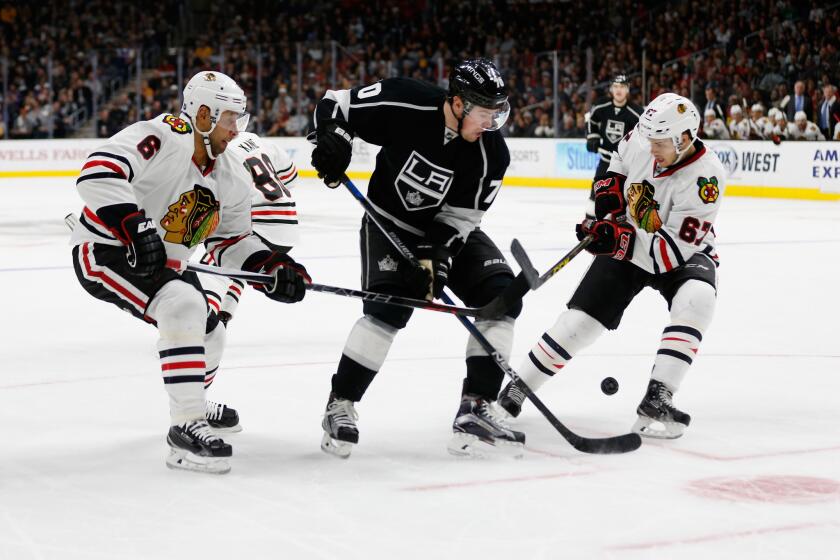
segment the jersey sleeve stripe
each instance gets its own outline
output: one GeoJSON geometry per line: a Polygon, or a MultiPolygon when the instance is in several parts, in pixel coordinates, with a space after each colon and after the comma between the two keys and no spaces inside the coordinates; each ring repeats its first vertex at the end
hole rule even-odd
{"type": "Polygon", "coordinates": [[[83,182],[88,180],[103,179],[117,179],[126,180],[125,176],[122,172],[118,173],[112,172],[100,172],[96,173],[92,173],[79,177],[76,182],[76,185],[83,182]]]}
{"type": "Polygon", "coordinates": [[[89,160],[95,156],[106,157],[120,162],[124,164],[128,170],[128,181],[131,182],[134,177],[133,169],[131,165],[129,160],[125,157],[120,155],[107,152],[92,152],[88,157],[89,160]]]}
{"type": "Polygon", "coordinates": [[[121,167],[114,163],[106,160],[90,160],[83,166],[82,171],[89,168],[93,167],[102,166],[110,169],[116,173],[120,174],[123,179],[127,179],[125,173],[121,167]]]}
{"type": "Polygon", "coordinates": [[[656,233],[665,239],[669,246],[676,259],[679,266],[683,266],[686,262],[681,253],[679,246],[665,229],[661,229],[656,233]]]}
{"type": "Polygon", "coordinates": [[[438,111],[438,106],[423,106],[399,102],[381,101],[380,102],[368,103],[363,104],[359,103],[348,105],[352,109],[360,109],[373,107],[386,105],[389,106],[394,106],[425,111],[438,111]]]}
{"type": "Polygon", "coordinates": [[[664,239],[660,238],[658,246],[660,256],[666,272],[670,271],[674,268],[668,256],[668,252],[667,245],[664,239]]]}
{"type": "Polygon", "coordinates": [[[297,215],[296,210],[261,210],[255,211],[251,210],[251,216],[275,216],[292,216],[297,215]]]}

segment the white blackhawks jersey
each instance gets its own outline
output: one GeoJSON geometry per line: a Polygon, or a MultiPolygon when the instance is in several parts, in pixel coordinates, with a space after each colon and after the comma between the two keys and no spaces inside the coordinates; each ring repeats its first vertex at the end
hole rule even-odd
{"type": "Polygon", "coordinates": [[[806,125],[804,130],[801,130],[796,123],[788,123],[788,137],[792,140],[805,140],[810,141],[825,140],[825,137],[815,123],[806,120],[806,125]]]}
{"type": "Polygon", "coordinates": [[[299,238],[297,210],[291,189],[295,187],[298,172],[296,167],[287,153],[277,146],[269,143],[252,133],[244,132],[238,135],[216,161],[217,179],[221,184],[238,183],[247,185],[250,191],[252,231],[273,245],[285,247],[292,247],[298,243],[299,238]]]}
{"type": "Polygon", "coordinates": [[[187,261],[199,244],[204,243],[218,265],[239,268],[253,254],[267,249],[264,243],[251,234],[251,186],[244,182],[219,182],[214,161],[202,171],[193,160],[194,144],[192,127],[188,122],[167,113],[150,120],[137,122],[120,131],[87,157],[77,182],[77,189],[85,205],[71,240],[74,245],[88,242],[117,245],[121,243],[98,214],[103,208],[117,204],[134,204],[155,222],[169,258],[187,261]]]}
{"type": "Polygon", "coordinates": [[[745,140],[749,139],[750,133],[750,124],[748,119],[743,119],[739,122],[733,119],[729,124],[729,132],[731,139],[736,139],[745,140]]]}
{"type": "Polygon", "coordinates": [[[695,140],[696,151],[692,156],[669,168],[659,168],[649,151],[633,138],[636,132],[631,132],[622,140],[612,158],[609,171],[625,176],[624,192],[627,203],[626,222],[634,226],[636,233],[631,263],[650,273],[662,274],[684,265],[696,253],[701,253],[716,265],[714,221],[718,212],[724,190],[725,171],[716,154],[705,147],[701,141],[695,140]]]}
{"type": "Polygon", "coordinates": [[[709,139],[727,140],[731,138],[724,121],[716,117],[711,123],[707,122],[704,122],[703,129],[705,136],[709,139]]]}

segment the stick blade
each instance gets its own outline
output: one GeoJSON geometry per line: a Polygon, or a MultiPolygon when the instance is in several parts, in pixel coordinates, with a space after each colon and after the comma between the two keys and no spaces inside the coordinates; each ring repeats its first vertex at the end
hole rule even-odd
{"type": "Polygon", "coordinates": [[[520,240],[514,238],[511,243],[511,251],[514,257],[521,269],[522,273],[531,289],[534,290],[539,287],[539,274],[533,265],[524,248],[519,241],[520,240]]]}
{"type": "Polygon", "coordinates": [[[628,433],[622,435],[605,438],[587,438],[579,436],[570,442],[575,449],[584,453],[595,454],[621,454],[631,452],[636,450],[642,445],[642,439],[637,433],[628,433]]]}

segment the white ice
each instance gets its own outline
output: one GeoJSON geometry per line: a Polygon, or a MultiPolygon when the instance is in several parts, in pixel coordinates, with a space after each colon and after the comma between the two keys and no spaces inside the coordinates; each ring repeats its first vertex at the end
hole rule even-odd
{"type": "MultiPolygon", "coordinates": [[[[448,456],[445,447],[460,395],[466,332],[451,315],[419,311],[398,338],[383,369],[359,406],[361,441],[346,462],[320,452],[321,416],[345,337],[362,310],[359,301],[311,292],[300,305],[281,305],[249,290],[231,326],[227,354],[209,396],[238,408],[245,431],[228,438],[235,448],[231,474],[216,476],[168,470],[164,464],[168,408],[154,348],[155,329],[84,293],[73,273],[63,216],[80,208],[72,180],[0,180],[0,426],[0,559],[315,558],[562,559],[579,558],[840,558],[840,370],[838,280],[840,273],[840,211],[836,203],[726,198],[716,228],[722,262],[718,312],[675,403],[694,417],[682,440],[647,442],[637,452],[616,456],[585,455],[574,451],[530,405],[517,425],[529,436],[523,460],[464,461],[448,456]]],[[[667,313],[661,296],[647,289],[630,307],[619,330],[603,337],[538,393],[558,417],[582,434],[601,436],[627,432],[645,387],[667,313]],[[620,392],[608,398],[599,389],[607,374],[619,379],[620,392]]],[[[306,181],[297,189],[304,239],[294,253],[319,283],[359,287],[358,204],[345,192],[306,181]]],[[[485,220],[485,229],[503,249],[517,236],[543,271],[574,244],[573,225],[581,215],[583,191],[504,188],[485,220]]],[[[516,368],[539,335],[553,323],[592,258],[584,253],[541,289],[528,295],[517,328],[512,365],[516,368]]]]}

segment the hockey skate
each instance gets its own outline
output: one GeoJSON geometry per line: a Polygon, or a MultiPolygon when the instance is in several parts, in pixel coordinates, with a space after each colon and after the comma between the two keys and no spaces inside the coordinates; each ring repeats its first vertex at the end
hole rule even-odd
{"type": "Polygon", "coordinates": [[[507,384],[498,397],[497,406],[503,410],[508,415],[514,418],[518,417],[521,412],[522,405],[526,398],[526,396],[517,383],[512,381],[507,384]]]}
{"type": "Polygon", "coordinates": [[[181,469],[214,474],[223,474],[230,471],[230,466],[227,459],[232,456],[232,447],[214,434],[206,420],[201,419],[170,427],[167,437],[167,442],[170,447],[170,454],[166,461],[168,467],[174,469],[181,469]]]}
{"type": "Polygon", "coordinates": [[[210,427],[217,433],[234,433],[241,432],[242,428],[237,411],[223,404],[207,400],[206,404],[205,417],[210,427]]]}
{"type": "Polygon", "coordinates": [[[321,449],[327,453],[345,459],[349,457],[354,444],[358,443],[359,436],[355,421],[359,418],[352,401],[338,398],[335,394],[331,392],[322,423],[324,433],[321,444],[321,449]]]}
{"type": "Polygon", "coordinates": [[[648,386],[647,392],[637,409],[638,419],[633,426],[632,431],[642,436],[663,439],[675,439],[681,436],[684,430],[689,424],[691,419],[689,414],[683,412],[673,406],[672,401],[673,393],[664,383],[651,379],[648,386]]]}
{"type": "Polygon", "coordinates": [[[453,425],[453,436],[447,447],[450,454],[463,457],[483,458],[498,455],[520,458],[524,453],[525,434],[511,429],[494,409],[491,403],[475,395],[466,394],[462,398],[461,403],[453,425]]]}

